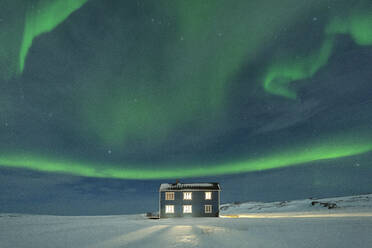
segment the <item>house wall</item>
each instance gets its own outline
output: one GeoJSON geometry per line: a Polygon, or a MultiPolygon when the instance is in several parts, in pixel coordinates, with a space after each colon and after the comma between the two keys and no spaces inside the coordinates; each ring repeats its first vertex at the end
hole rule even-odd
{"type": "Polygon", "coordinates": [[[187,191],[188,190],[182,191],[173,191],[164,191],[160,192],[160,218],[177,217],[218,217],[219,213],[219,191],[206,190],[204,191],[191,191],[193,190],[187,191]],[[165,192],[175,192],[175,200],[165,200],[165,192]],[[174,205],[174,214],[165,213],[165,205],[174,205]],[[192,192],[192,200],[183,200],[183,192],[192,192]],[[192,213],[183,213],[183,205],[192,205],[192,213]],[[212,200],[205,200],[205,192],[212,192],[212,200]],[[212,205],[212,213],[205,213],[205,205],[212,205]]]}

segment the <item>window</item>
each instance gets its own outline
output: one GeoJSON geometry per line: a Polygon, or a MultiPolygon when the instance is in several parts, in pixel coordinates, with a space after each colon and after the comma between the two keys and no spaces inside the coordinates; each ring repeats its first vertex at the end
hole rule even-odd
{"type": "Polygon", "coordinates": [[[205,205],[205,213],[212,213],[212,205],[205,205]]]}
{"type": "Polygon", "coordinates": [[[174,213],[174,205],[165,205],[165,213],[174,213]]]}
{"type": "Polygon", "coordinates": [[[174,194],[174,192],[165,192],[165,200],[174,200],[175,199],[174,194]]]}
{"type": "Polygon", "coordinates": [[[212,192],[205,192],[205,200],[211,200],[212,198],[212,192]]]}
{"type": "Polygon", "coordinates": [[[186,200],[192,200],[192,192],[184,192],[183,195],[183,199],[186,200]]]}
{"type": "Polygon", "coordinates": [[[183,205],[183,213],[192,213],[192,205],[183,205]]]}

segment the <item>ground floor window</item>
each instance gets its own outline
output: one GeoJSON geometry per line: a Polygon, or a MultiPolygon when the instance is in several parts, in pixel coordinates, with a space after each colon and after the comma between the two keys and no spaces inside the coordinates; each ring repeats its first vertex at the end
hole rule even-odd
{"type": "Polygon", "coordinates": [[[183,213],[192,213],[192,205],[183,205],[183,213]]]}
{"type": "Polygon", "coordinates": [[[205,205],[205,213],[212,213],[212,205],[205,205]]]}
{"type": "Polygon", "coordinates": [[[165,213],[174,213],[174,205],[165,205],[165,213]]]}

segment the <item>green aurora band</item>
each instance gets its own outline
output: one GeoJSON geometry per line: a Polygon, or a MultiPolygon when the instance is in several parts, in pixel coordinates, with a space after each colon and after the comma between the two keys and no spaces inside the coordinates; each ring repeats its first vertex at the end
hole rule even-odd
{"type": "Polygon", "coordinates": [[[333,159],[356,155],[372,151],[372,144],[371,139],[364,138],[344,137],[333,138],[323,143],[314,144],[272,154],[265,156],[239,161],[208,165],[178,165],[174,168],[156,168],[156,164],[152,168],[140,169],[128,166],[121,168],[117,165],[105,164],[100,165],[92,163],[87,163],[64,160],[52,159],[23,154],[19,154],[12,156],[0,156],[0,163],[2,166],[18,168],[25,168],[39,171],[70,174],[83,176],[107,178],[136,179],[154,179],[179,178],[230,174],[271,169],[302,164],[320,160],[333,159]]]}
{"type": "MultiPolygon", "coordinates": [[[[133,62],[122,68],[119,75],[112,73],[111,68],[102,69],[104,75],[92,76],[88,79],[82,77],[81,82],[100,80],[86,96],[83,88],[85,97],[79,101],[79,113],[81,125],[85,129],[80,132],[89,131],[99,142],[108,146],[120,146],[125,149],[126,141],[134,137],[141,139],[162,142],[167,136],[186,123],[197,121],[200,132],[210,131],[213,124],[224,119],[227,94],[231,81],[244,63],[253,60],[258,52],[264,50],[263,41],[270,39],[273,33],[277,33],[283,25],[291,25],[300,13],[308,11],[308,3],[295,0],[271,1],[269,7],[267,2],[236,1],[234,5],[224,7],[225,0],[183,1],[159,1],[155,6],[176,16],[177,30],[159,38],[157,34],[162,34],[163,29],[158,30],[156,26],[158,19],[154,21],[155,25],[143,24],[137,28],[144,31],[138,35],[142,38],[138,45],[143,47],[142,40],[161,39],[161,43],[146,44],[145,51],[129,58],[133,62]],[[154,51],[161,51],[161,60],[153,58],[154,51]],[[245,14],[245,9],[256,9],[249,15],[245,14]],[[270,16],[270,21],[260,13],[265,13],[270,16]],[[240,15],[226,15],[238,11],[240,15]],[[263,30],[256,22],[266,26],[263,30]],[[284,10],[287,14],[283,16],[280,12],[284,10]],[[147,38],[146,33],[154,34],[147,38]],[[289,8],[295,4],[297,8],[289,8]]],[[[97,57],[105,57],[106,50],[97,57]]],[[[130,51],[125,54],[130,57],[130,51]]]]}
{"type": "Polygon", "coordinates": [[[332,20],[326,28],[326,33],[329,35],[346,34],[350,35],[355,42],[359,45],[363,46],[372,45],[372,9],[367,9],[360,10],[353,10],[351,15],[345,18],[336,17],[332,19],[332,20]]]}
{"type": "Polygon", "coordinates": [[[315,53],[308,57],[303,57],[295,58],[292,60],[281,62],[270,67],[269,72],[268,72],[264,81],[264,88],[267,92],[272,94],[282,96],[291,99],[296,99],[297,96],[295,91],[291,90],[289,87],[291,83],[295,81],[312,77],[320,68],[327,64],[329,58],[331,54],[333,46],[333,39],[329,38],[322,45],[319,51],[315,53]]]}
{"type": "MultiPolygon", "coordinates": [[[[164,7],[170,6],[168,11],[177,17],[177,30],[164,38],[156,37],[161,45],[144,43],[138,44],[149,50],[123,69],[120,75],[113,75],[111,70],[104,71],[77,79],[84,89],[79,93],[85,97],[76,100],[76,108],[79,116],[78,125],[84,129],[78,132],[83,138],[90,138],[103,146],[126,149],[125,140],[131,138],[155,140],[161,144],[162,140],[186,123],[198,120],[197,129],[209,131],[213,123],[223,121],[224,107],[229,84],[245,63],[254,61],[257,55],[265,49],[264,43],[278,33],[281,27],[292,24],[303,12],[307,13],[309,6],[305,1],[290,0],[276,1],[238,1],[233,5],[221,8],[223,1],[207,1],[185,1],[169,4],[170,1],[159,1],[159,6],[164,7]],[[162,52],[161,61],[151,52],[157,49],[162,52]],[[90,91],[86,93],[86,82],[92,83],[90,91]],[[248,16],[247,9],[255,9],[248,16]]],[[[54,156],[18,153],[0,154],[0,166],[94,177],[141,179],[188,177],[229,174],[278,168],[307,163],[314,161],[352,156],[372,151],[370,131],[359,138],[351,138],[346,134],[320,142],[309,143],[292,149],[288,147],[282,151],[272,153],[268,152],[265,156],[248,158],[211,164],[176,164],[175,168],[153,165],[136,166],[128,164],[116,164],[91,162],[80,160],[56,159],[54,156]]],[[[372,45],[372,15],[370,6],[363,9],[358,7],[343,17],[331,17],[324,30],[324,36],[318,47],[305,56],[272,60],[265,72],[263,79],[259,83],[267,93],[291,99],[297,99],[296,91],[290,88],[293,82],[313,77],[328,61],[332,54],[338,35],[348,35],[360,46],[372,45]]],[[[63,22],[75,11],[81,8],[88,0],[35,0],[26,7],[25,18],[18,59],[18,75],[23,72],[28,52],[35,38],[54,29],[63,22]]],[[[97,58],[108,52],[104,51],[97,51],[97,58]]],[[[160,29],[156,33],[162,37],[164,30],[160,29]]],[[[8,100],[0,99],[4,105],[10,104],[8,100]]]]}
{"type": "Polygon", "coordinates": [[[268,69],[263,82],[263,87],[268,93],[288,98],[289,99],[296,99],[297,95],[295,91],[290,88],[291,83],[296,81],[310,78],[316,74],[319,70],[326,65],[332,53],[336,36],[340,34],[349,35],[358,45],[363,46],[372,45],[372,9],[367,9],[361,10],[357,9],[352,11],[351,15],[344,17],[336,17],[332,19],[325,29],[325,39],[319,50],[306,57],[299,57],[293,56],[285,60],[274,63],[268,69]]]}
{"type": "Polygon", "coordinates": [[[84,5],[88,1],[86,0],[38,0],[37,1],[29,3],[29,6],[27,10],[24,29],[22,42],[19,55],[19,73],[22,73],[24,68],[26,58],[29,50],[32,45],[33,40],[38,36],[44,33],[52,31],[55,28],[67,18],[69,17],[69,15],[84,5]]]}

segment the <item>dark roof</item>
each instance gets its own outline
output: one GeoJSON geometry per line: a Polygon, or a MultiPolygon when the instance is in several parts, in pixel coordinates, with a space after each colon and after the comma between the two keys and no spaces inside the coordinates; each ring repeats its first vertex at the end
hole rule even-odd
{"type": "Polygon", "coordinates": [[[212,182],[214,183],[165,183],[160,185],[160,191],[173,190],[216,190],[220,190],[220,187],[218,183],[212,182]]]}

